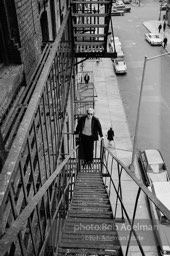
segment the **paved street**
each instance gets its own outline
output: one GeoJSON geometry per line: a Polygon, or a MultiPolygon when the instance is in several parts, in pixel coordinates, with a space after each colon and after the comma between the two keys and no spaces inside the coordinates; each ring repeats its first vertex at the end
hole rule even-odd
{"type": "MultiPolygon", "coordinates": [[[[132,139],[134,135],[135,129],[137,110],[141,85],[144,61],[144,57],[152,58],[154,56],[158,56],[163,54],[167,54],[168,49],[170,52],[170,27],[166,26],[165,34],[168,38],[168,44],[166,50],[161,46],[151,46],[145,39],[145,33],[149,32],[158,33],[158,25],[161,23],[158,20],[159,8],[160,2],[148,0],[140,7],[133,4],[131,13],[127,13],[122,17],[114,17],[113,20],[115,35],[120,37],[125,55],[128,71],[126,76],[117,76],[121,96],[123,99],[123,103],[129,126],[129,128],[132,139]]],[[[148,62],[146,66],[142,96],[142,101],[140,115],[138,137],[137,146],[137,150],[149,148],[159,148],[163,155],[168,166],[170,166],[169,151],[170,153],[170,146],[168,142],[170,139],[170,103],[169,99],[170,91],[169,83],[170,77],[170,59],[168,55],[148,62]]],[[[163,29],[159,35],[164,36],[163,29]]]]}

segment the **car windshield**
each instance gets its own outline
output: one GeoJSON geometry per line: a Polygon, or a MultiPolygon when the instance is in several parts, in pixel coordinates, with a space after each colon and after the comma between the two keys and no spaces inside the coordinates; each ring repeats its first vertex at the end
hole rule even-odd
{"type": "Polygon", "coordinates": [[[159,165],[157,164],[151,164],[148,169],[152,172],[156,174],[159,173],[159,165]]]}
{"type": "Polygon", "coordinates": [[[167,217],[161,214],[160,223],[163,225],[170,225],[170,221],[166,218],[167,217]]]}
{"type": "Polygon", "coordinates": [[[120,66],[124,66],[126,64],[122,61],[116,61],[116,64],[120,66]]]}
{"type": "Polygon", "coordinates": [[[161,182],[167,181],[167,172],[163,171],[165,172],[159,173],[154,173],[150,172],[149,171],[148,176],[151,182],[159,182],[163,181],[161,182]]]}
{"type": "Polygon", "coordinates": [[[159,39],[159,35],[151,35],[151,38],[155,39],[159,39]]]}

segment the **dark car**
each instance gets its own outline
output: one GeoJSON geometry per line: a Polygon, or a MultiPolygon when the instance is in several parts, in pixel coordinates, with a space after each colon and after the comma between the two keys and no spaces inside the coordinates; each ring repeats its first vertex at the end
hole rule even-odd
{"type": "Polygon", "coordinates": [[[140,151],[139,154],[139,162],[142,169],[142,173],[144,178],[145,185],[150,187],[153,182],[169,181],[170,179],[169,173],[168,173],[166,164],[165,163],[162,155],[159,150],[155,149],[147,149],[149,150],[140,151]]]}

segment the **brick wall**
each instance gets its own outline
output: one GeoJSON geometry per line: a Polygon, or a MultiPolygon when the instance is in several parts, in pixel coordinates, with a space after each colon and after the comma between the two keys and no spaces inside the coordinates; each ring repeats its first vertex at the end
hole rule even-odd
{"type": "Polygon", "coordinates": [[[31,76],[40,58],[41,54],[41,43],[42,41],[40,24],[39,17],[37,1],[33,0],[15,0],[16,11],[17,15],[19,30],[21,46],[21,56],[22,62],[24,66],[24,70],[26,77],[26,81],[29,82],[31,76]]]}

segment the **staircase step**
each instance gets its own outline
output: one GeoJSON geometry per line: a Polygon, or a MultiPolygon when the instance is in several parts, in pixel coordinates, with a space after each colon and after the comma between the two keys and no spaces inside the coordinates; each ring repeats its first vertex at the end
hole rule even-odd
{"type": "Polygon", "coordinates": [[[105,207],[107,206],[99,207],[101,206],[86,207],[88,206],[82,206],[76,205],[78,206],[71,206],[69,211],[74,211],[89,212],[87,213],[91,212],[95,212],[99,213],[103,212],[107,212],[111,210],[111,207],[109,206],[105,207]]]}
{"type": "Polygon", "coordinates": [[[77,203],[73,202],[71,205],[71,207],[75,207],[79,206],[80,207],[99,207],[103,208],[104,206],[104,208],[110,206],[109,201],[107,203],[103,203],[97,202],[99,203],[93,202],[92,203],[87,201],[88,202],[81,203],[77,203]]]}
{"type": "Polygon", "coordinates": [[[74,225],[72,226],[65,226],[63,233],[63,237],[64,236],[67,234],[72,237],[72,235],[79,235],[84,234],[89,235],[98,234],[102,235],[103,234],[112,235],[116,236],[117,234],[117,233],[116,229],[112,231],[108,230],[108,229],[101,226],[101,227],[96,225],[92,226],[92,227],[89,225],[87,225],[83,227],[83,225],[78,226],[74,225]],[[104,229],[102,230],[96,230],[98,229],[104,229]],[[91,228],[91,230],[87,230],[85,229],[90,229],[91,228]],[[92,229],[97,229],[95,230],[92,229]]]}
{"type": "Polygon", "coordinates": [[[61,252],[61,255],[65,254],[64,255],[74,254],[78,255],[79,254],[84,256],[89,255],[114,255],[112,256],[117,255],[117,250],[119,249],[115,250],[111,250],[95,249],[73,249],[59,248],[59,256],[61,252]]]}
{"type": "Polygon", "coordinates": [[[99,194],[97,195],[98,194],[94,195],[89,196],[91,195],[82,194],[81,196],[81,194],[79,195],[74,196],[74,199],[80,199],[86,201],[88,200],[91,201],[97,200],[108,199],[108,196],[107,195],[103,195],[99,194]],[[97,197],[100,196],[100,198],[97,197]]]}
{"type": "Polygon", "coordinates": [[[100,213],[96,214],[98,213],[88,212],[87,213],[85,212],[86,213],[80,212],[74,212],[72,211],[68,213],[68,216],[71,217],[75,217],[90,218],[104,218],[102,219],[107,218],[105,219],[113,217],[112,214],[112,212],[109,213],[109,211],[106,215],[106,213],[102,214],[104,213],[100,213]]]}
{"type": "Polygon", "coordinates": [[[118,234],[117,233],[116,231],[107,232],[109,231],[106,232],[102,231],[88,231],[84,230],[80,231],[74,231],[70,232],[70,230],[64,230],[64,233],[62,235],[62,239],[80,240],[84,239],[84,237],[82,236],[87,235],[85,236],[90,235],[88,236],[92,235],[96,236],[99,235],[99,238],[100,240],[102,235],[103,237],[103,239],[107,236],[111,238],[111,236],[113,241],[113,235],[114,237],[118,234]]]}
{"type": "Polygon", "coordinates": [[[98,202],[104,203],[109,201],[108,197],[104,196],[101,196],[101,194],[99,199],[98,197],[93,195],[93,197],[87,196],[89,195],[85,196],[87,195],[83,195],[81,196],[75,196],[73,200],[71,201],[74,203],[82,202],[89,203],[87,202],[92,203],[98,203],[96,202],[100,203],[98,202]]]}
{"type": "Polygon", "coordinates": [[[97,219],[95,220],[94,218],[90,218],[86,219],[87,218],[82,219],[84,218],[80,218],[76,217],[78,218],[67,218],[66,223],[68,226],[70,222],[71,226],[72,225],[76,223],[85,223],[90,225],[91,224],[105,225],[105,224],[114,226],[115,224],[115,219],[111,218],[105,219],[100,218],[102,219],[97,219]]]}
{"type": "Polygon", "coordinates": [[[111,206],[107,192],[106,187],[103,182],[103,178],[100,172],[96,173],[92,172],[80,172],[77,177],[74,190],[73,196],[68,213],[67,218],[64,225],[61,238],[59,245],[58,255],[76,255],[80,256],[97,255],[108,255],[122,256],[121,249],[116,228],[115,221],[113,215],[111,206]]]}
{"type": "Polygon", "coordinates": [[[61,249],[61,247],[64,248],[82,248],[87,249],[85,248],[98,249],[104,249],[115,250],[119,250],[121,246],[117,245],[118,246],[111,244],[99,242],[94,243],[94,242],[93,240],[90,244],[89,241],[87,241],[83,243],[77,242],[78,243],[71,241],[64,241],[66,242],[61,242],[59,246],[61,249]]]}
{"type": "Polygon", "coordinates": [[[73,194],[77,197],[78,196],[93,198],[97,196],[97,197],[101,196],[102,197],[108,198],[108,194],[106,192],[99,190],[92,190],[86,189],[88,190],[82,189],[84,190],[77,189],[75,194],[73,194]]]}

